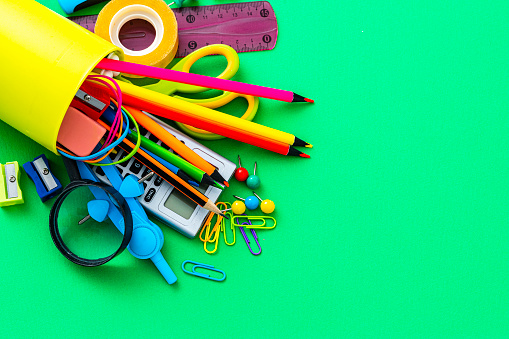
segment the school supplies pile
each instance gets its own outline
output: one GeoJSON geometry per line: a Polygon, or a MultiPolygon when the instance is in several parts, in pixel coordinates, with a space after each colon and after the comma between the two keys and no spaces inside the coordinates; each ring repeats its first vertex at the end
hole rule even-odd
{"type": "MultiPolygon", "coordinates": [[[[151,260],[170,285],[178,279],[161,253],[164,240],[162,231],[149,217],[148,213],[189,237],[194,237],[201,228],[200,238],[207,253],[215,252],[221,230],[227,245],[235,243],[235,229],[239,228],[251,253],[257,255],[262,252],[255,230],[272,229],[276,226],[276,219],[268,215],[244,216],[245,209],[253,210],[259,207],[267,214],[274,212],[275,204],[253,192],[254,197],[241,198],[233,204],[217,202],[235,172],[239,172],[234,163],[200,144],[190,136],[212,140],[225,137],[284,155],[310,158],[297,147],[312,148],[310,144],[292,134],[253,122],[260,97],[289,102],[314,102],[294,92],[230,80],[240,67],[237,52],[231,46],[197,42],[191,49],[196,50],[169,69],[163,68],[175,57],[179,40],[176,15],[160,0],[112,0],[97,17],[96,36],[32,0],[8,1],[0,2],[0,10],[6,19],[0,22],[0,36],[4,46],[11,52],[1,55],[0,72],[13,81],[0,92],[0,118],[54,153],[62,156],[71,182],[64,189],[49,170],[50,166],[44,154],[23,166],[34,183],[43,202],[57,196],[50,213],[50,235],[59,252],[72,262],[84,266],[99,266],[109,261],[127,249],[135,258],[151,260]],[[225,71],[217,77],[190,73],[191,66],[199,59],[212,54],[223,54],[229,62],[225,71]],[[249,101],[249,107],[241,119],[215,110],[239,96],[249,101]],[[202,92],[217,88],[225,93],[210,99],[191,99],[176,94],[202,92]],[[125,42],[135,37],[153,35],[152,42],[141,48],[125,42]],[[160,81],[146,86],[137,86],[125,77],[149,77],[160,81]],[[87,236],[72,237],[73,232],[94,232],[105,238],[87,242],[87,236]],[[31,100],[25,100],[26,80],[41,90],[32,92],[31,100]],[[159,118],[173,120],[184,132],[178,131],[159,118]],[[246,231],[250,231],[258,248],[254,251],[246,231]],[[154,31],[138,30],[148,22],[154,31]],[[232,231],[233,241],[227,241],[227,229],[232,231]],[[76,217],[76,204],[85,211],[76,217]],[[207,243],[215,243],[215,250],[207,249],[207,243]],[[26,30],[12,30],[21,23],[26,30]]],[[[209,13],[217,16],[221,34],[238,33],[240,25],[256,25],[275,17],[266,2],[181,9],[181,13],[209,13]],[[226,20],[225,13],[238,17],[237,9],[242,9],[243,19],[226,20]]],[[[19,168],[16,162],[1,165],[0,206],[20,204],[23,200],[19,185],[19,168]]],[[[244,179],[249,188],[256,189],[260,186],[255,163],[253,174],[244,179]]],[[[276,31],[268,29],[265,43],[275,42],[276,31]]],[[[202,34],[205,39],[213,31],[197,29],[193,34],[202,34]]],[[[214,268],[209,265],[196,263],[190,274],[197,268],[214,268]]],[[[194,24],[191,14],[186,14],[186,22],[194,24]]],[[[246,174],[235,173],[237,180],[246,174]]]]}

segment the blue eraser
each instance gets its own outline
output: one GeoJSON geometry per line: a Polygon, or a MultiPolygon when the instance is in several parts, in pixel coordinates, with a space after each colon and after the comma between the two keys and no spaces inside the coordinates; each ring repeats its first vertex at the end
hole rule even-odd
{"type": "Polygon", "coordinates": [[[23,164],[24,169],[27,174],[34,183],[36,187],[36,190],[42,201],[44,202],[60,194],[63,188],[61,184],[57,178],[52,174],[50,170],[48,161],[45,155],[43,154],[34,159],[34,161],[23,164]]]}

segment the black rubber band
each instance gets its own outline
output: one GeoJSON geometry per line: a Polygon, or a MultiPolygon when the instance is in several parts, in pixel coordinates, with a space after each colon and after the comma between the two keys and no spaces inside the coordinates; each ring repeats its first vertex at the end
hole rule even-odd
{"type": "Polygon", "coordinates": [[[58,250],[69,260],[76,264],[89,267],[102,265],[121,253],[127,246],[131,239],[133,231],[133,221],[130,209],[124,197],[114,188],[103,183],[82,179],[71,181],[57,198],[50,212],[49,223],[51,237],[58,250]],[[70,251],[63,241],[59,232],[58,225],[58,214],[64,200],[71,192],[78,188],[84,186],[93,186],[102,189],[112,197],[124,218],[124,231],[122,243],[116,252],[106,257],[97,259],[90,259],[82,258],[70,251]]]}

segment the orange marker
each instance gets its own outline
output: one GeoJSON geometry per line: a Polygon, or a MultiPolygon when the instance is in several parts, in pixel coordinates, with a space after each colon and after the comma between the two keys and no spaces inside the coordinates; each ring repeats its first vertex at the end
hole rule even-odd
{"type": "Polygon", "coordinates": [[[125,106],[127,110],[131,113],[135,120],[170,148],[189,162],[207,173],[212,178],[228,187],[229,185],[227,181],[221,176],[215,167],[202,158],[187,146],[149,117],[138,109],[130,106],[125,106]]]}

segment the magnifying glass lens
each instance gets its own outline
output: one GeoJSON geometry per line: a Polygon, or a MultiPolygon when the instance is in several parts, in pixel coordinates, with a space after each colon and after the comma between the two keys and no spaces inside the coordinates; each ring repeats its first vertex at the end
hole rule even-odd
{"type": "Polygon", "coordinates": [[[87,187],[83,186],[72,191],[64,200],[59,211],[58,218],[58,228],[63,242],[68,249],[79,257],[91,260],[95,260],[109,256],[118,249],[123,240],[123,236],[107,216],[107,208],[115,208],[110,205],[113,198],[108,203],[106,200],[98,202],[87,187]],[[92,202],[93,207],[89,210],[88,206],[89,202],[92,202]]]}

